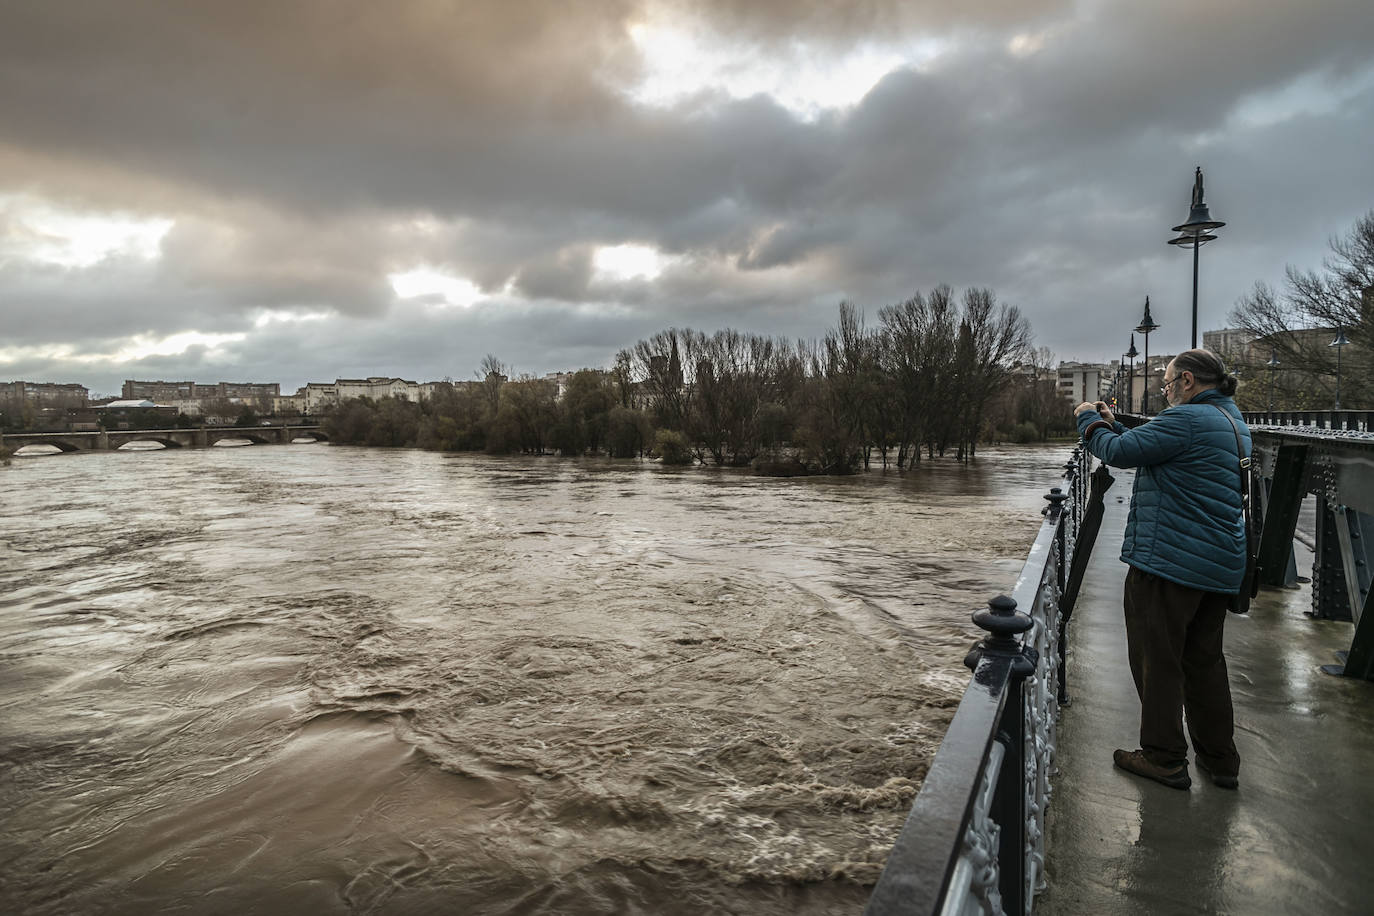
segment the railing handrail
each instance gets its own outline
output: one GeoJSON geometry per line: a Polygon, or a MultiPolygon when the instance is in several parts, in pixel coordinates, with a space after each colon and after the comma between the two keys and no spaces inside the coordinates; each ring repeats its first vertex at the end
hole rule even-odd
{"type": "Polygon", "coordinates": [[[1037,890],[1044,884],[1044,819],[1050,795],[1049,777],[1054,755],[1054,726],[1061,694],[1063,631],[1078,584],[1069,580],[1079,550],[1089,551],[1100,515],[1101,494],[1110,481],[1103,468],[1090,480],[1091,457],[1080,444],[1066,468],[1062,486],[1051,488],[1043,521],[1009,597],[999,596],[973,618],[987,633],[964,661],[974,672],[865,909],[866,916],[932,916],[957,913],[1029,913],[1037,890]],[[1099,509],[1095,520],[1089,522],[1089,490],[1099,509]]]}
{"type": "Polygon", "coordinates": [[[980,665],[958,706],[885,867],[865,910],[866,914],[908,913],[936,915],[939,911],[961,857],[962,842],[974,812],[977,790],[982,781],[1007,697],[1006,685],[1012,664],[1009,658],[988,659],[980,665]]]}

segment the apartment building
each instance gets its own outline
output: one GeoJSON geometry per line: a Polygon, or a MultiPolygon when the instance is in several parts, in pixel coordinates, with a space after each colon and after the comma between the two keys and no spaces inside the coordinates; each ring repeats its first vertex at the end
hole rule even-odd
{"type": "Polygon", "coordinates": [[[1102,397],[1111,379],[1112,368],[1107,364],[1076,362],[1066,362],[1059,363],[1056,390],[1059,395],[1075,404],[1085,402],[1095,402],[1102,397]]]}
{"type": "Polygon", "coordinates": [[[0,384],[0,400],[31,401],[44,405],[78,407],[87,405],[89,401],[89,390],[80,384],[14,381],[0,384]]]}
{"type": "Polygon", "coordinates": [[[213,384],[204,384],[191,381],[152,381],[124,380],[121,395],[122,399],[137,400],[145,399],[164,404],[175,401],[196,401],[222,398],[239,401],[278,397],[280,393],[280,383],[220,382],[213,384]]]}

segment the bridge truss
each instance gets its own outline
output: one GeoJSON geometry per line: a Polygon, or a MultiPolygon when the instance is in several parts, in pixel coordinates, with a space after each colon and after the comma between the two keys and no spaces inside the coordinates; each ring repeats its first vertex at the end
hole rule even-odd
{"type": "Polygon", "coordinates": [[[1322,666],[1329,673],[1374,680],[1374,616],[1370,612],[1371,568],[1374,557],[1374,433],[1364,421],[1362,430],[1264,424],[1262,416],[1249,417],[1253,439],[1259,513],[1262,519],[1257,572],[1260,585],[1272,587],[1291,586],[1298,580],[1292,547],[1304,498],[1314,496],[1316,513],[1311,617],[1350,621],[1355,625],[1350,650],[1342,654],[1342,664],[1322,666]]]}

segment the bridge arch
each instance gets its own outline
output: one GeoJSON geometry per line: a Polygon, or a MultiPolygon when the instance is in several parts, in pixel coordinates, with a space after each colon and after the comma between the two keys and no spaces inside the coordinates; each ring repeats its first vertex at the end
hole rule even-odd
{"type": "Polygon", "coordinates": [[[14,449],[15,457],[39,457],[44,454],[52,453],[42,453],[24,452],[25,449],[33,447],[51,446],[57,448],[63,453],[75,452],[84,450],[79,446],[68,441],[60,439],[45,439],[41,441],[15,441],[11,437],[11,445],[14,449]]]}
{"type": "Polygon", "coordinates": [[[227,440],[246,440],[255,445],[272,444],[276,442],[275,437],[269,438],[251,428],[225,428],[227,429],[210,431],[207,435],[207,444],[213,446],[220,442],[227,440]]]}
{"type": "Polygon", "coordinates": [[[117,437],[111,436],[111,448],[115,450],[123,449],[124,447],[135,443],[150,442],[156,443],[168,449],[183,448],[181,443],[171,438],[148,435],[140,435],[131,437],[117,437]]]}

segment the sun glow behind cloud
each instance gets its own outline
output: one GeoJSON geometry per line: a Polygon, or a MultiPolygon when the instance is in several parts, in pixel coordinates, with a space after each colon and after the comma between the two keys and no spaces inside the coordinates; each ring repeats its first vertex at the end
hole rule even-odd
{"type": "Polygon", "coordinates": [[[640,279],[652,281],[661,275],[674,259],[664,256],[652,247],[634,244],[623,244],[614,246],[604,246],[597,249],[593,257],[593,264],[598,279],[617,281],[640,279]]]}
{"type": "Polygon", "coordinates": [[[628,27],[628,34],[644,61],[644,78],[625,93],[639,104],[666,108],[703,91],[719,91],[735,99],[765,94],[801,118],[814,119],[824,111],[841,109],[855,105],[887,74],[905,67],[927,66],[948,48],[948,42],[937,38],[920,38],[901,44],[884,45],[867,42],[846,53],[836,54],[833,49],[813,47],[801,41],[790,42],[782,51],[769,55],[748,44],[731,44],[721,36],[686,21],[652,19],[628,27]]]}
{"type": "Polygon", "coordinates": [[[0,213],[8,224],[6,235],[0,239],[0,255],[70,268],[88,268],[111,256],[124,256],[150,260],[159,258],[161,241],[175,223],[169,219],[136,217],[125,213],[92,213],[63,208],[29,195],[0,195],[0,213]]]}
{"type": "Polygon", "coordinates": [[[388,279],[397,296],[403,299],[430,297],[440,299],[444,305],[469,307],[484,298],[482,290],[469,280],[427,267],[423,267],[408,271],[389,274],[388,279]]]}

